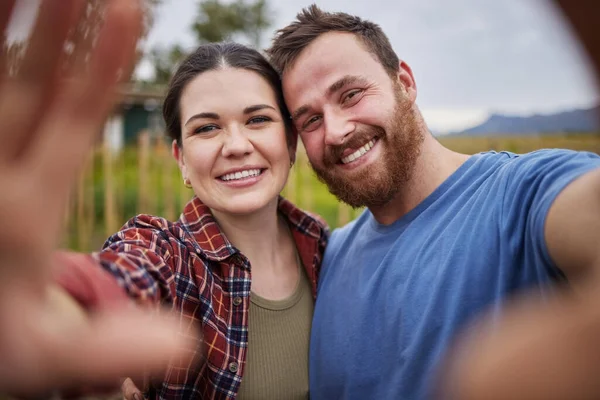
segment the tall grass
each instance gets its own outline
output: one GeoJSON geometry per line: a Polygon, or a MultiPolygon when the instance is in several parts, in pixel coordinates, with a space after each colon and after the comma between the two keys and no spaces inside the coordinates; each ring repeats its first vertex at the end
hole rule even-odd
{"type": "MultiPolygon", "coordinates": [[[[86,169],[81,174],[70,201],[66,219],[66,232],[63,245],[69,248],[82,251],[98,249],[109,235],[117,231],[126,220],[140,213],[146,213],[163,216],[170,220],[177,219],[185,204],[192,196],[192,191],[184,187],[177,165],[170,155],[170,148],[164,140],[155,138],[143,131],[136,146],[126,148],[117,154],[112,154],[106,146],[99,146],[90,158],[86,169]]],[[[338,201],[315,176],[309,165],[304,151],[300,148],[286,186],[282,194],[302,208],[320,214],[333,228],[344,224],[357,216],[363,210],[354,210],[338,201]]],[[[454,150],[468,154],[489,150],[504,150],[521,153],[543,148],[565,148],[590,151],[600,154],[600,135],[554,135],[535,137],[462,137],[438,138],[444,145],[454,150]]]]}

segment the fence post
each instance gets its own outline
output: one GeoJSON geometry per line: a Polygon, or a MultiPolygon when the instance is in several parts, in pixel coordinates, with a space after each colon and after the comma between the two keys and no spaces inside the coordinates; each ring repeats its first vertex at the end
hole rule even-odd
{"type": "Polygon", "coordinates": [[[315,213],[314,204],[313,187],[312,183],[311,174],[311,169],[308,165],[308,160],[305,149],[300,144],[297,154],[297,163],[299,164],[298,173],[301,175],[300,186],[302,193],[302,208],[315,213]]]}
{"type": "Polygon", "coordinates": [[[338,227],[344,226],[345,225],[349,222],[351,217],[350,206],[340,201],[338,204],[338,216],[337,221],[338,227]]]}
{"type": "Polygon", "coordinates": [[[149,170],[150,136],[148,131],[144,130],[139,133],[138,138],[138,196],[137,213],[148,213],[149,211],[148,206],[149,170]]]}
{"type": "Polygon", "coordinates": [[[77,248],[80,251],[89,251],[91,246],[91,238],[93,233],[94,207],[93,185],[88,184],[90,174],[93,170],[93,154],[90,154],[84,165],[84,167],[79,175],[76,198],[76,219],[77,223],[75,231],[76,232],[77,248]],[[90,196],[90,191],[92,195],[90,196]]]}
{"type": "Polygon", "coordinates": [[[105,233],[107,237],[111,235],[117,230],[116,223],[115,210],[114,187],[113,156],[107,134],[104,137],[102,149],[103,171],[103,178],[105,190],[104,191],[104,211],[105,233]]]}
{"type": "Polygon", "coordinates": [[[156,147],[158,154],[157,160],[160,160],[160,174],[162,181],[163,203],[164,216],[167,220],[172,221],[175,219],[175,203],[174,188],[173,175],[172,162],[167,144],[163,138],[159,136],[156,147]]]}

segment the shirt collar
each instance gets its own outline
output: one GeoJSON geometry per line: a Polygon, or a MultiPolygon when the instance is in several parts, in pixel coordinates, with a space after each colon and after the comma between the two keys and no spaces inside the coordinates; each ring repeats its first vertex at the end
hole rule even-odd
{"type": "MultiPolygon", "coordinates": [[[[216,261],[222,261],[230,257],[239,252],[231,243],[224,234],[214,218],[209,207],[204,204],[200,199],[194,196],[186,205],[180,218],[180,222],[184,228],[195,240],[195,247],[210,259],[216,261]]],[[[278,211],[285,217],[289,224],[296,242],[302,237],[317,240],[321,237],[324,224],[317,222],[317,217],[310,214],[298,208],[289,201],[280,196],[278,202],[278,211]]]]}

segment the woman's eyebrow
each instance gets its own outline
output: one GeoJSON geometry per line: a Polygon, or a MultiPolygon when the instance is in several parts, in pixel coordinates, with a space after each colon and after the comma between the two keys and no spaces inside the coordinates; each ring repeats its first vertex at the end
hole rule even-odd
{"type": "Polygon", "coordinates": [[[196,119],[212,119],[216,120],[220,119],[219,115],[217,113],[211,112],[203,112],[194,115],[189,118],[184,125],[185,126],[186,126],[192,121],[196,119]]]}
{"type": "Polygon", "coordinates": [[[276,111],[276,109],[272,106],[265,104],[256,104],[258,105],[254,105],[246,107],[243,111],[244,114],[250,114],[256,111],[258,111],[267,108],[276,111]]]}

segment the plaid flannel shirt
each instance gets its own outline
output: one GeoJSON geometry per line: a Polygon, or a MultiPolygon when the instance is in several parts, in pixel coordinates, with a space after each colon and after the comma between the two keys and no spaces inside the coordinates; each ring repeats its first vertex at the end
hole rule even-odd
{"type": "MultiPolygon", "coordinates": [[[[251,286],[251,270],[248,260],[224,236],[208,208],[195,196],[186,206],[179,220],[173,223],[159,217],[140,215],[132,219],[117,233],[109,238],[101,251],[91,256],[118,281],[131,298],[144,302],[167,304],[173,311],[180,313],[180,334],[190,336],[201,326],[203,340],[187,350],[194,356],[192,363],[173,359],[163,377],[153,377],[149,397],[165,399],[235,399],[244,371],[248,342],[248,320],[251,286]]],[[[315,296],[319,270],[329,233],[326,224],[317,218],[297,208],[285,199],[280,198],[278,209],[288,222],[300,256],[305,267],[315,296]]]]}

